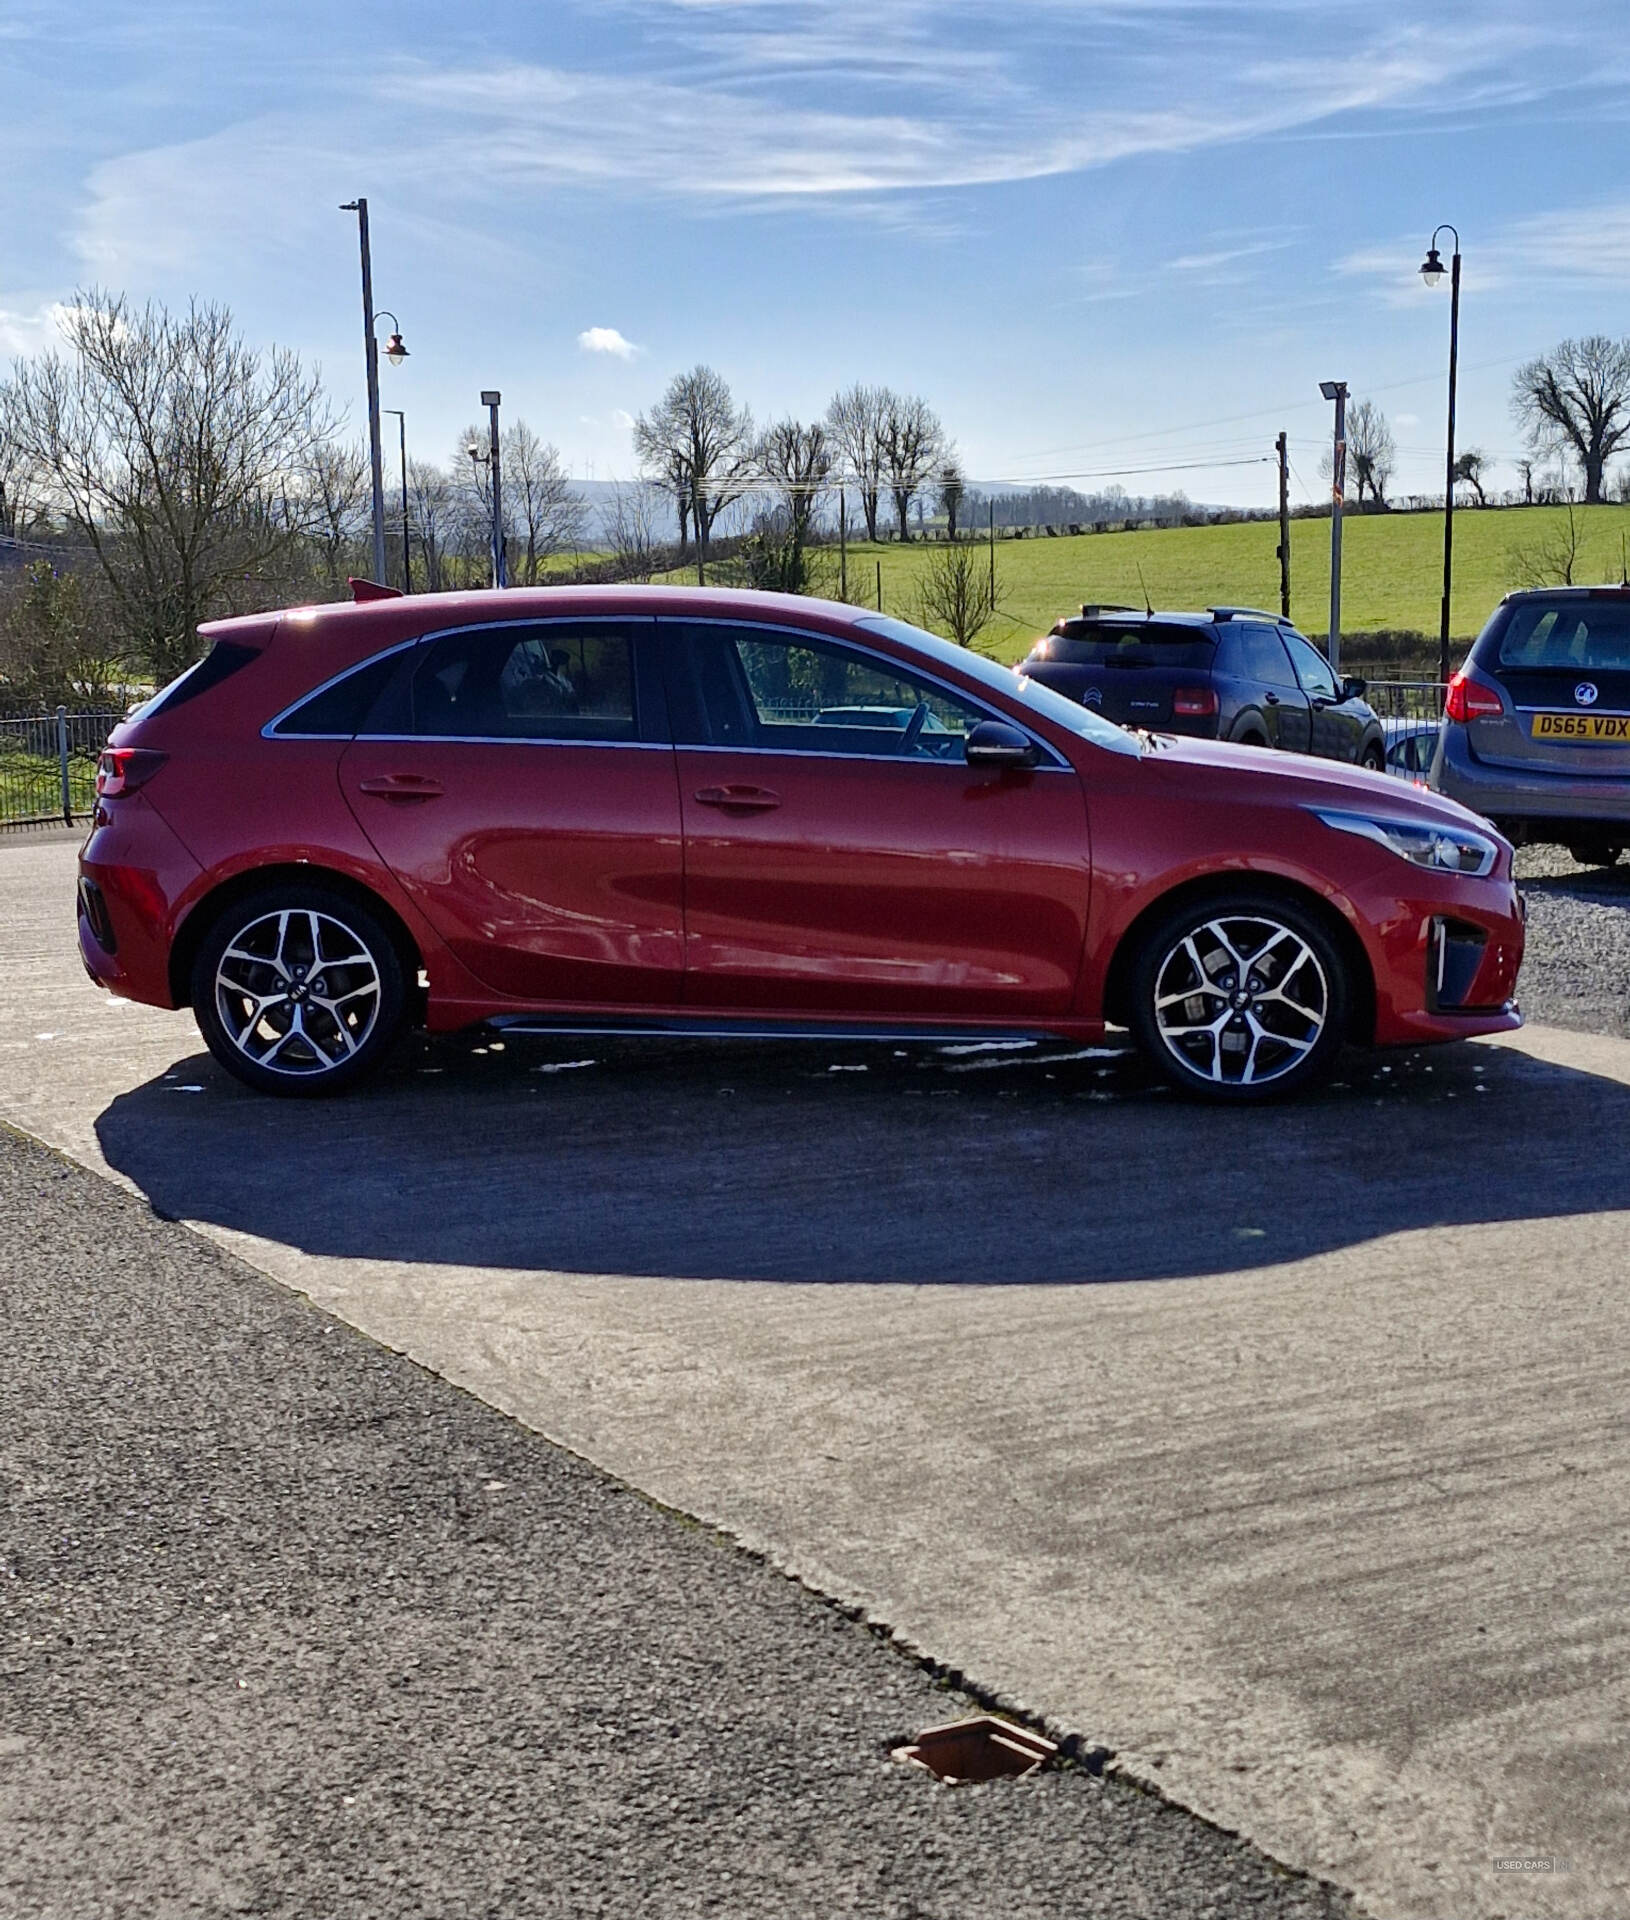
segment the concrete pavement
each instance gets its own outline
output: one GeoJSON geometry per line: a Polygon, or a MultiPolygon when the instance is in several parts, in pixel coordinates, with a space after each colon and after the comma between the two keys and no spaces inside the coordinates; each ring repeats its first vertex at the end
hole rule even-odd
{"type": "Polygon", "coordinates": [[[377,1088],[337,1106],[260,1102],[213,1069],[188,1018],[109,1004],[85,984],[72,948],[71,847],[0,849],[0,1114],[128,1185],[333,1311],[672,1505],[712,1521],[981,1682],[1118,1751],[1121,1764],[1291,1864],[1331,1876],[1381,1916],[1618,1915],[1630,1909],[1626,1512],[1630,1043],[1558,1032],[1371,1063],[1316,1102],[1238,1116],[1181,1106],[1115,1056],[535,1048],[423,1044],[377,1088]],[[1567,1876],[1497,1871],[1510,1854],[1566,1856],[1567,1876]]]}

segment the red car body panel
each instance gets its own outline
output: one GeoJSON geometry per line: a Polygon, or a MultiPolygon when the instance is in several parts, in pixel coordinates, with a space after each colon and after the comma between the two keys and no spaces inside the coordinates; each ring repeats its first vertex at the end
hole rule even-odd
{"type": "Polygon", "coordinates": [[[606,588],[418,596],[217,623],[203,637],[255,650],[255,660],[192,700],[125,723],[113,740],[169,756],[139,791],[99,803],[81,869],[102,891],[116,940],[109,953],[80,913],[81,947],[93,979],[128,997],[173,1006],[171,951],[201,925],[216,889],[266,867],[300,865],[368,889],[401,920],[428,981],[424,1018],[439,1031],[503,1013],[781,1015],[1100,1034],[1114,965],[1132,929],[1180,888],[1233,876],[1298,888],[1338,915],[1369,966],[1377,1043],[1451,1039],[1520,1025],[1512,1000],[1524,933],[1506,845],[1487,878],[1424,869],[1314,818],[1312,806],[1468,824],[1474,815],[1393,779],[1330,763],[1165,736],[1138,753],[1110,750],[939,652],[927,658],[844,608],[778,596],[684,589],[606,588]],[[1062,765],[1002,771],[948,762],[640,744],[269,737],[261,731],[278,714],[348,666],[419,637],[485,621],[609,617],[755,620],[847,641],[910,666],[1008,716],[1055,752],[1062,765]],[[1465,1010],[1433,1011],[1426,982],[1435,918],[1468,922],[1488,938],[1465,1010]],[[715,805],[734,789],[773,793],[774,806],[715,805]],[[403,778],[441,789],[407,798],[403,778]]]}
{"type": "Polygon", "coordinates": [[[1084,944],[1090,881],[1086,810],[1079,778],[1068,768],[996,775],[962,765],[681,747],[678,756],[685,836],[686,1003],[695,1006],[1030,1020],[1071,1013],[1084,944]],[[740,797],[739,806],[717,804],[721,794],[740,797]]]}

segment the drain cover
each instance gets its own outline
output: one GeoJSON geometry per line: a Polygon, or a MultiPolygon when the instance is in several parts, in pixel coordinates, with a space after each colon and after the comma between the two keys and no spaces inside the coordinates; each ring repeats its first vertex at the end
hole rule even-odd
{"type": "Polygon", "coordinates": [[[978,1782],[1026,1774],[1037,1769],[1057,1753],[1057,1745],[1024,1727],[989,1716],[982,1716],[923,1731],[912,1743],[893,1750],[893,1759],[922,1766],[949,1784],[978,1782]]]}

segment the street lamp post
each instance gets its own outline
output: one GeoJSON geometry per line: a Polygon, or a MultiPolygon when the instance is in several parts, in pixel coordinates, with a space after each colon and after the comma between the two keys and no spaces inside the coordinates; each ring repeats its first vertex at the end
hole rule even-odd
{"type": "Polygon", "coordinates": [[[1438,235],[1447,230],[1455,237],[1451,263],[1451,300],[1448,390],[1443,580],[1440,628],[1439,679],[1446,684],[1450,671],[1449,662],[1455,463],[1455,429],[1459,302],[1461,279],[1461,257],[1458,230],[1446,223],[1436,228],[1420,271],[1428,286],[1434,288],[1442,281],[1443,267],[1437,243],[1438,235]]]}
{"type": "Polygon", "coordinates": [[[382,410],[397,417],[399,422],[403,589],[404,593],[411,592],[408,473],[405,445],[405,411],[396,409],[382,410]]]}
{"type": "Polygon", "coordinates": [[[498,390],[483,390],[480,402],[489,409],[489,447],[492,529],[491,533],[493,586],[499,588],[507,587],[507,566],[502,516],[500,439],[498,418],[501,395],[498,390]]]}
{"type": "MultiPolygon", "coordinates": [[[[355,211],[358,216],[361,266],[371,464],[373,537],[373,577],[383,583],[385,568],[385,521],[378,377],[378,345],[375,330],[376,316],[373,304],[368,208],[365,196],[341,205],[340,210],[355,211]]],[[[395,328],[387,345],[387,355],[393,365],[399,365],[407,356],[395,315],[386,313],[395,328]]]]}
{"type": "Polygon", "coordinates": [[[1332,671],[1339,683],[1341,575],[1341,547],[1346,453],[1345,416],[1348,388],[1345,382],[1323,381],[1320,385],[1321,395],[1335,405],[1333,444],[1329,638],[1328,655],[1332,671]]]}

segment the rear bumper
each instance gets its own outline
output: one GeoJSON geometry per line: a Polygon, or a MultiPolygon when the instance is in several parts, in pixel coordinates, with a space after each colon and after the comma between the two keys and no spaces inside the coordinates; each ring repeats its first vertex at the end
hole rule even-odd
{"type": "Polygon", "coordinates": [[[82,887],[77,898],[78,937],[82,959],[93,982],[122,997],[169,1009],[178,1005],[169,980],[169,959],[180,901],[202,870],[155,811],[138,795],[99,809],[80,857],[80,877],[96,890],[88,900],[82,887]]]}
{"type": "Polygon", "coordinates": [[[1618,823],[1630,828],[1630,780],[1620,776],[1577,775],[1486,764],[1472,755],[1464,725],[1445,722],[1428,780],[1429,787],[1488,817],[1505,821],[1618,823]]]}

